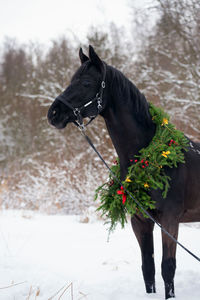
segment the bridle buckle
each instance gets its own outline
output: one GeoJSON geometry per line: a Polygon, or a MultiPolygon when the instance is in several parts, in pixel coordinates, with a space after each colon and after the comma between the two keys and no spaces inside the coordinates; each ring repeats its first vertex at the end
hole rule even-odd
{"type": "Polygon", "coordinates": [[[76,117],[80,114],[80,112],[79,108],[74,108],[73,112],[76,117]]]}
{"type": "Polygon", "coordinates": [[[99,97],[97,100],[97,109],[100,111],[102,108],[102,99],[99,97]]]}

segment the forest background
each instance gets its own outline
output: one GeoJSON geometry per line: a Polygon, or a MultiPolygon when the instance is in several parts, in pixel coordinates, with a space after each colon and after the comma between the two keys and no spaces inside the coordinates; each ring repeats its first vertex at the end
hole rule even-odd
{"type": "MultiPolygon", "coordinates": [[[[67,34],[52,41],[48,48],[33,42],[23,44],[7,37],[0,49],[0,208],[20,208],[44,211],[48,213],[62,213],[75,214],[82,213],[94,204],[93,200],[95,188],[107,178],[107,172],[73,125],[68,125],[66,129],[59,131],[49,126],[46,116],[48,108],[56,96],[64,90],[70,81],[71,77],[80,64],[78,56],[79,47],[82,46],[86,54],[89,43],[93,46],[101,58],[111,65],[122,71],[145,95],[148,100],[162,107],[167,111],[178,128],[195,141],[200,140],[200,2],[193,0],[174,1],[166,0],[156,0],[153,5],[141,14],[132,7],[132,31],[127,33],[125,28],[111,23],[109,29],[91,27],[88,31],[86,40],[83,44],[75,33],[71,39],[67,34]],[[151,21],[152,11],[158,15],[153,27],[151,21]]],[[[99,117],[88,127],[88,132],[98,149],[109,163],[115,160],[116,155],[110,140],[103,120],[99,117]]]]}

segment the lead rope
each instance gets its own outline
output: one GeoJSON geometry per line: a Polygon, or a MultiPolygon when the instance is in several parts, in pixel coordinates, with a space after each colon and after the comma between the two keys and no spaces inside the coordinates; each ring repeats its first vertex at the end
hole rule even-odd
{"type": "Polygon", "coordinates": [[[176,239],[160,224],[155,220],[147,210],[143,208],[141,204],[139,203],[137,199],[135,199],[129,191],[124,187],[122,183],[113,172],[108,165],[96,148],[89,137],[86,135],[85,130],[84,128],[80,127],[80,130],[82,134],[88,143],[109,171],[115,180],[122,186],[125,191],[132,199],[141,209],[161,230],[177,244],[198,261],[200,262],[200,258],[197,256],[184,246],[176,239]]]}

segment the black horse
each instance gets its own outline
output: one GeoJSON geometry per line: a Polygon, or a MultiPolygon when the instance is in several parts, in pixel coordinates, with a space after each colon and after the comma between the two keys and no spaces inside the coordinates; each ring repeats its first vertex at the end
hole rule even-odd
{"type": "MultiPolygon", "coordinates": [[[[147,147],[155,133],[155,126],[151,118],[149,111],[149,104],[143,94],[138,90],[134,84],[130,81],[118,70],[108,65],[100,59],[91,46],[89,46],[89,58],[80,49],[79,53],[81,65],[72,78],[71,82],[64,92],[55,99],[48,111],[48,119],[51,124],[59,129],[64,128],[70,122],[82,124],[83,118],[88,117],[92,118],[100,114],[104,119],[111,138],[120,160],[121,172],[121,180],[125,179],[130,162],[142,147],[147,147]]],[[[179,222],[200,222],[200,195],[199,191],[200,175],[200,145],[189,140],[189,151],[185,153],[185,164],[179,164],[178,168],[170,169],[166,169],[166,173],[171,177],[170,188],[166,199],[163,199],[160,191],[152,191],[151,196],[156,202],[156,209],[151,211],[154,218],[172,235],[177,239],[178,235],[179,222]]],[[[153,236],[154,222],[140,215],[134,215],[131,219],[132,227],[141,248],[142,262],[142,269],[147,293],[155,293],[155,274],[154,255],[153,236]]],[[[163,254],[162,261],[162,275],[165,286],[165,293],[166,299],[175,297],[174,288],[174,278],[176,266],[176,244],[166,234],[162,233],[163,254]]]]}

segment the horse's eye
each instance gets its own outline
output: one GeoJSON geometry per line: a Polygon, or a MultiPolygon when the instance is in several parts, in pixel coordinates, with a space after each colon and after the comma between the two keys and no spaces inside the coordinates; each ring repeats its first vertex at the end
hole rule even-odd
{"type": "Polygon", "coordinates": [[[89,87],[90,86],[90,82],[85,80],[85,81],[82,82],[83,86],[85,87],[89,87]]]}

